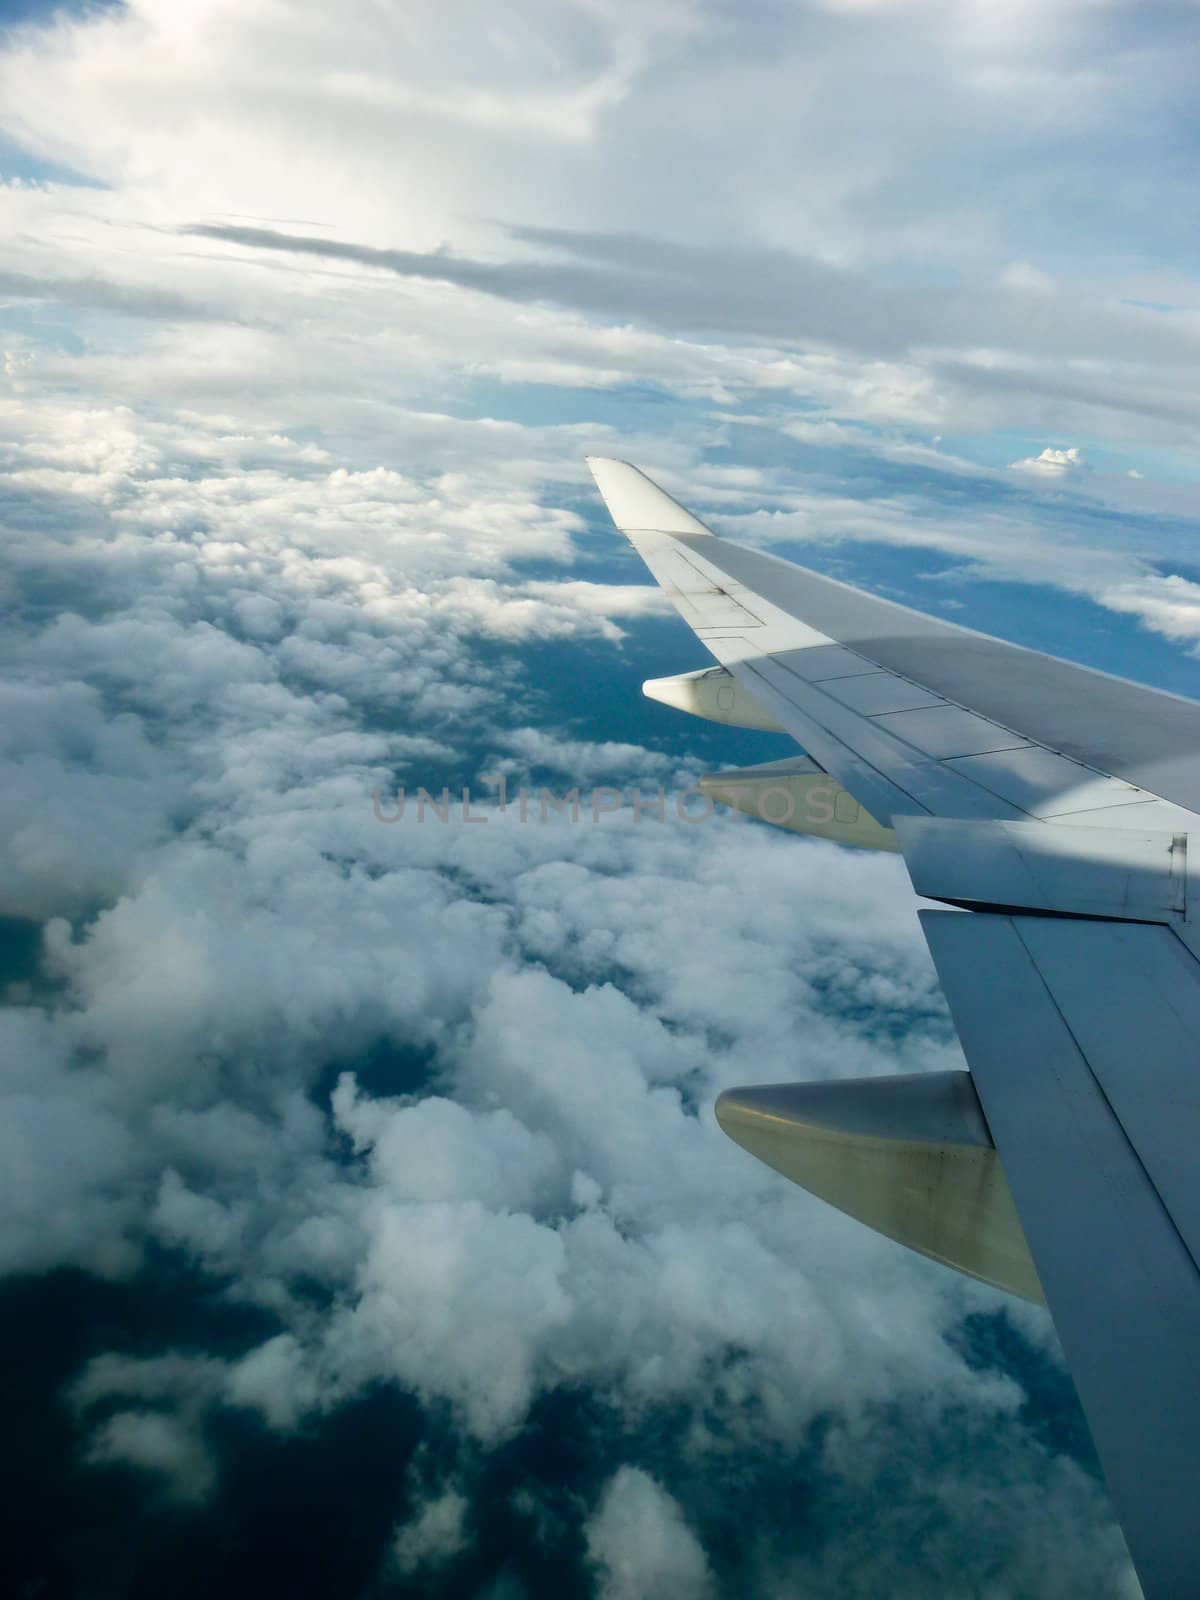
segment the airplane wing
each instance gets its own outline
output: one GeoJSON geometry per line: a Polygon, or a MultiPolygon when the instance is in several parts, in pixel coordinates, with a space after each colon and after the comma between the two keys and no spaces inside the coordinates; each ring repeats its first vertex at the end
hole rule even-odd
{"type": "Polygon", "coordinates": [[[756,1086],[723,1094],[716,1110],[725,1131],[780,1172],[919,1251],[1050,1307],[1148,1600],[1200,1595],[1200,1380],[1200,1181],[1195,1158],[1200,1127],[1200,906],[1194,863],[1200,854],[1200,705],[926,616],[715,535],[630,464],[590,457],[591,470],[612,516],[718,665],[647,684],[647,694],[718,721],[786,730],[805,755],[703,780],[713,797],[798,831],[902,852],[917,893],[956,909],[922,912],[922,923],[971,1071],[838,1083],[756,1086]]]}

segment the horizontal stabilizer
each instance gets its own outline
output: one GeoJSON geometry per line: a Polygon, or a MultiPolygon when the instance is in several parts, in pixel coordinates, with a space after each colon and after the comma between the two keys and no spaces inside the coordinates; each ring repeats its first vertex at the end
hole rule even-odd
{"type": "Polygon", "coordinates": [[[716,1116],[725,1132],[755,1156],[812,1193],[882,1233],[934,1259],[1035,1302],[1044,1303],[1038,1276],[998,1157],[968,1072],[950,1071],[865,1079],[761,1086],[727,1091],[716,1102],[716,1116]]]}

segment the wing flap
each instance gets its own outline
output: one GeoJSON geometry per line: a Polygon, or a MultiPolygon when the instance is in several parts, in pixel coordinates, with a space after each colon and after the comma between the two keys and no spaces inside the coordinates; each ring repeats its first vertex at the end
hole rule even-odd
{"type": "Polygon", "coordinates": [[[974,909],[1021,910],[1176,925],[1187,910],[1187,836],[1129,830],[991,821],[969,822],[928,817],[900,818],[897,831],[914,889],[922,896],[974,909]]]}

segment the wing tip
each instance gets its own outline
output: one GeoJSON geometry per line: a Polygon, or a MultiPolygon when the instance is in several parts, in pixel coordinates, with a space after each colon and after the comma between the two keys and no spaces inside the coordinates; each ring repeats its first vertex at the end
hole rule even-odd
{"type": "Polygon", "coordinates": [[[588,455],[585,460],[616,526],[622,531],[651,531],[669,534],[707,534],[711,531],[635,465],[620,458],[588,455]]]}

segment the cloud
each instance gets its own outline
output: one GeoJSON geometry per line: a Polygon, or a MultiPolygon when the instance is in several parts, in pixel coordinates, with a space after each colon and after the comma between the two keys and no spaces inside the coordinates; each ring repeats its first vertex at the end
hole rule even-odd
{"type": "Polygon", "coordinates": [[[81,681],[9,683],[0,695],[0,717],[6,780],[0,798],[4,843],[0,850],[0,897],[8,915],[44,917],[62,908],[64,888],[69,884],[68,903],[98,905],[114,898],[134,872],[140,853],[166,837],[173,808],[184,805],[179,773],[146,736],[136,717],[107,715],[98,689],[81,681]]]}
{"type": "Polygon", "coordinates": [[[1046,447],[1035,457],[1026,458],[1011,464],[1011,469],[1044,474],[1048,476],[1061,477],[1069,472],[1081,470],[1085,465],[1080,450],[1076,447],[1060,448],[1046,447]]]}
{"type": "Polygon", "coordinates": [[[1168,327],[1161,316],[1134,305],[1072,302],[1052,279],[1007,271],[988,281],[930,287],[899,286],[887,276],[870,279],[853,268],[777,248],[681,244],[653,236],[525,226],[510,230],[515,240],[533,247],[538,253],[508,261],[482,260],[443,250],[416,252],[228,224],[189,225],[191,235],[252,248],[340,260],[414,279],[444,284],[522,304],[550,304],[608,320],[627,321],[679,334],[750,338],[788,347],[808,344],[886,360],[909,357],[917,368],[950,369],[952,348],[959,349],[960,383],[972,366],[1024,369],[1032,381],[1053,385],[1057,378],[1045,359],[1053,353],[1082,361],[1102,338],[1112,358],[1173,367],[1197,339],[1191,322],[1168,327]],[[754,294],[738,292],[749,281],[754,294]]]}
{"type": "Polygon", "coordinates": [[[570,1306],[561,1282],[563,1255],[560,1237],[527,1214],[489,1210],[477,1201],[429,1201],[418,1208],[396,1205],[382,1195],[373,1209],[365,1258],[355,1281],[353,1310],[335,1319],[327,1334],[327,1352],[348,1391],[384,1377],[425,1401],[449,1400],[468,1431],[485,1444],[497,1443],[524,1422],[539,1384],[535,1357],[554,1327],[565,1321],[570,1306]]]}
{"type": "Polygon", "coordinates": [[[58,20],[9,41],[3,100],[10,129],[40,152],[154,197],[158,213],[185,195],[203,212],[301,218],[434,236],[446,218],[501,214],[625,228],[637,217],[660,214],[667,236],[774,234],[776,239],[823,241],[826,255],[1002,250],[1015,234],[1027,245],[1007,260],[1029,261],[1029,244],[1065,242],[1084,252],[1100,237],[1143,235],[1149,244],[1173,236],[1165,199],[1182,191],[1175,173],[1145,167],[1144,155],[1179,117],[1163,85],[1186,83],[1187,25],[1177,14],[1121,3],[1098,15],[1069,6],[1025,7],[999,24],[951,5],[818,6],[803,14],[762,11],[737,25],[713,6],[645,6],[634,23],[619,5],[547,7],[530,0],[507,3],[500,25],[464,40],[461,8],[415,7],[399,27],[363,5],[345,32],[323,17],[292,16],[285,46],[263,7],[199,6],[184,26],[164,5],[141,0],[113,14],[58,20]],[[1079,177],[1101,163],[1108,179],[1103,203],[1080,203],[1079,177]],[[714,175],[703,223],[692,202],[704,172],[714,175]],[[216,62],[226,63],[218,118],[210,115],[216,62]],[[170,104],[193,112],[169,123],[160,113],[170,104]],[[1142,130],[1136,140],[1116,138],[1113,125],[1142,130]],[[778,138],[764,146],[760,129],[769,122],[778,138]],[[983,153],[990,155],[987,184],[978,181],[983,153]]]}
{"type": "Polygon", "coordinates": [[[214,315],[213,311],[185,297],[166,290],[106,280],[98,276],[71,276],[65,274],[48,278],[12,271],[0,271],[0,294],[20,299],[48,301],[158,320],[205,320],[214,315]]]}
{"type": "Polygon", "coordinates": [[[346,204],[349,188],[387,186],[384,144],[404,167],[411,201],[438,208],[439,181],[462,195],[456,164],[475,148],[497,140],[518,155],[549,143],[572,148],[589,142],[599,118],[623,96],[657,42],[687,34],[689,19],[675,8],[649,6],[634,23],[612,6],[549,9],[533,0],[509,8],[501,39],[487,30],[464,50],[464,20],[435,7],[418,7],[399,27],[362,7],[349,34],[316,17],[292,16],[283,48],[271,12],[258,6],[234,13],[218,1],[199,7],[184,24],[157,0],[140,0],[114,13],[59,18],[10,40],[4,65],[8,123],[49,160],[75,152],[80,170],[128,185],[148,182],[164,198],[190,183],[202,208],[319,219],[346,204]],[[219,96],[225,119],[191,119],[140,144],[138,132],[164,103],[203,105],[213,96],[212,60],[201,63],[187,46],[216,38],[228,39],[229,61],[242,63],[219,96]],[[69,106],[68,86],[95,121],[95,137],[83,139],[81,126],[46,120],[39,112],[41,94],[69,106]],[[304,181],[286,179],[288,142],[307,142],[321,128],[304,181]],[[416,161],[411,138],[429,126],[441,129],[445,159],[428,150],[416,161]],[[262,115],[256,138],[242,144],[235,134],[256,102],[262,115]],[[322,143],[335,128],[345,141],[341,153],[322,143]],[[141,70],[131,84],[127,63],[136,56],[141,70]],[[514,37],[524,43],[515,53],[505,46],[514,37]],[[241,192],[230,208],[231,184],[241,192]]]}
{"type": "Polygon", "coordinates": [[[408,1577],[424,1568],[442,1565],[463,1551],[467,1545],[466,1529],[469,1506],[465,1497],[452,1488],[423,1503],[414,1517],[397,1529],[392,1546],[392,1563],[395,1571],[403,1577],[408,1577]]]}
{"type": "Polygon", "coordinates": [[[108,1354],[92,1361],[71,1388],[70,1397],[76,1409],[86,1415],[114,1400],[147,1402],[137,1409],[115,1409],[98,1420],[88,1439],[87,1458],[94,1465],[132,1467],[150,1476],[157,1490],[172,1500],[194,1507],[209,1498],[217,1483],[216,1465],[203,1434],[202,1412],[220,1384],[220,1363],[200,1358],[172,1354],[140,1359],[108,1354]]]}
{"type": "Polygon", "coordinates": [[[781,1562],[759,1581],[768,1595],[837,1593],[851,1572],[850,1593],[867,1595],[884,1591],[900,1600],[919,1600],[933,1589],[947,1591],[991,1582],[986,1569],[1001,1551],[1006,1574],[1000,1581],[1004,1594],[1034,1593],[1060,1600],[1097,1589],[1117,1600],[1136,1600],[1141,1594],[1117,1528],[1099,1534],[1086,1551],[1065,1552],[1059,1541],[1059,1528],[1082,1514],[1095,1494],[1095,1483],[1076,1463],[1058,1455],[1018,1464],[1003,1445],[996,1449],[964,1418],[939,1436],[942,1449],[912,1448],[872,1426],[844,1428],[836,1423],[824,1445],[821,1501],[811,1511],[824,1525],[825,1537],[815,1552],[781,1562]],[[992,1521],[993,1495],[1021,1510],[1012,1523],[992,1521]],[[971,1550],[955,1574],[951,1565],[969,1525],[971,1550]],[[908,1551],[908,1560],[895,1558],[898,1550],[908,1551]]]}
{"type": "MultiPolygon", "coordinates": [[[[644,782],[648,778],[666,780],[678,771],[678,764],[667,757],[655,754],[640,746],[618,741],[597,741],[565,738],[549,729],[522,727],[506,731],[499,741],[505,753],[487,764],[497,774],[521,778],[540,768],[560,773],[578,785],[607,783],[633,775],[644,782]]],[[[580,793],[580,803],[586,812],[593,802],[585,787],[580,793]]],[[[528,803],[536,808],[539,803],[536,792],[531,792],[528,803]]],[[[657,792],[657,784],[647,789],[648,799],[657,792]]]]}
{"type": "Polygon", "coordinates": [[[42,1272],[67,1264],[83,1267],[102,1276],[123,1276],[139,1265],[142,1239],[139,1223],[145,1196],[139,1192],[145,1172],[123,1106],[102,1072],[74,1066],[69,1042],[38,1008],[12,1005],[0,1009],[5,1066],[0,1078],[3,1220],[0,1230],[0,1270],[7,1274],[42,1272]]]}
{"type": "Polygon", "coordinates": [[[696,250],[641,236],[573,234],[558,230],[525,228],[515,232],[518,239],[568,255],[568,262],[535,258],[491,263],[442,251],[424,252],[382,249],[336,240],[233,225],[195,224],[186,230],[192,235],[262,250],[279,250],[359,263],[403,276],[445,283],[520,303],[550,303],[606,318],[624,319],[633,311],[638,321],[677,331],[714,331],[779,339],[828,338],[857,346],[899,348],[892,342],[906,327],[911,335],[932,335],[932,324],[921,329],[916,302],[888,291],[871,293],[856,275],[780,252],[696,250]],[[752,299],[729,294],[728,281],[734,272],[753,275],[757,289],[752,299]]]}
{"type": "Polygon", "coordinates": [[[319,1409],[320,1396],[313,1374],[306,1363],[301,1345],[293,1334],[282,1333],[257,1346],[227,1369],[223,1381],[223,1397],[232,1405],[257,1410],[272,1428],[284,1433],[295,1431],[305,1416],[319,1409]]]}
{"type": "Polygon", "coordinates": [[[1105,590],[1103,603],[1114,611],[1135,615],[1147,626],[1166,637],[1189,643],[1200,638],[1200,584],[1179,574],[1168,574],[1113,586],[1105,590]]]}
{"type": "Polygon", "coordinates": [[[561,604],[567,602],[583,611],[610,618],[614,617],[639,619],[645,617],[672,614],[671,603],[660,588],[643,584],[603,584],[582,580],[563,579],[556,582],[532,581],[525,586],[529,593],[561,604]]]}
{"type": "Polygon", "coordinates": [[[717,1591],[703,1548],[689,1528],[678,1505],[650,1476],[636,1468],[622,1467],[608,1485],[600,1504],[585,1528],[589,1557],[599,1570],[600,1600],[641,1600],[652,1595],[668,1593],[682,1600],[705,1600],[717,1591]]]}
{"type": "Polygon", "coordinates": [[[533,1133],[504,1107],[477,1117],[456,1102],[432,1095],[412,1105],[363,1098],[352,1075],[341,1077],[332,1099],[336,1124],[352,1138],[356,1152],[370,1151],[370,1169],[375,1182],[397,1202],[430,1202],[476,1199],[493,1210],[537,1208],[544,1191],[552,1183],[558,1163],[555,1150],[545,1135],[533,1133]]]}
{"type": "Polygon", "coordinates": [[[156,1412],[119,1412],[106,1420],[94,1435],[89,1448],[89,1460],[95,1464],[129,1466],[152,1474],[172,1498],[187,1503],[205,1500],[214,1485],[213,1465],[202,1444],[190,1436],[176,1417],[156,1412]]]}

